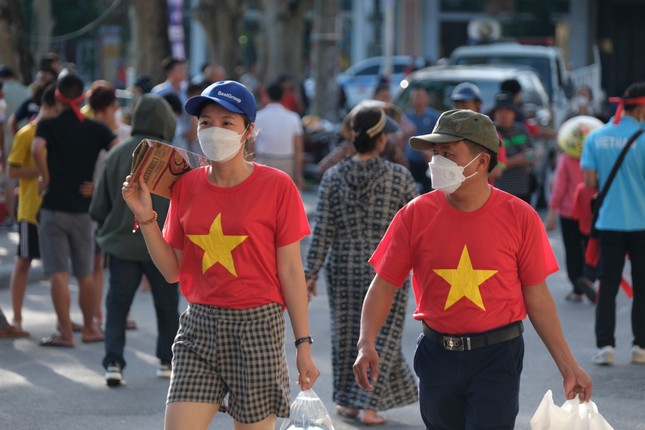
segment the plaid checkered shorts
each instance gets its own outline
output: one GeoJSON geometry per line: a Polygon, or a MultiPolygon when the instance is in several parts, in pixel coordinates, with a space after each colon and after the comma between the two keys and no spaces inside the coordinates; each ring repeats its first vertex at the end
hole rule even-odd
{"type": "Polygon", "coordinates": [[[257,423],[272,414],[286,418],[289,414],[290,389],[288,369],[285,351],[285,324],[282,306],[274,303],[251,309],[243,310],[221,308],[197,304],[189,304],[188,309],[180,316],[180,327],[173,345],[172,373],[167,402],[195,402],[221,404],[229,394],[227,412],[237,421],[243,423],[257,423]]]}

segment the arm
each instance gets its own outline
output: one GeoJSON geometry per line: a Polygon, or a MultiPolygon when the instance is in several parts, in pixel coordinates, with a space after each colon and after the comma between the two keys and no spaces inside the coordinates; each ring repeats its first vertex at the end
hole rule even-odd
{"type": "Polygon", "coordinates": [[[13,179],[33,179],[39,177],[39,170],[35,167],[29,167],[12,164],[8,164],[8,176],[13,179]]]}
{"type": "Polygon", "coordinates": [[[317,296],[317,289],[316,282],[318,274],[325,261],[329,247],[334,240],[336,235],[336,224],[332,218],[331,211],[330,180],[328,175],[324,175],[319,186],[315,225],[307,253],[306,260],[306,274],[308,297],[317,296]]]}
{"type": "Polygon", "coordinates": [[[584,170],[583,173],[586,186],[593,189],[597,189],[598,188],[598,184],[597,175],[595,170],[584,170]]]}
{"type": "MultiPolygon", "coordinates": [[[[143,235],[149,252],[153,261],[168,283],[173,283],[178,282],[179,277],[182,254],[180,250],[173,249],[165,240],[157,222],[152,222],[144,225],[140,224],[140,228],[143,235]]],[[[138,184],[133,183],[131,175],[128,175],[123,183],[122,192],[123,197],[139,222],[150,220],[154,216],[150,192],[144,181],[143,176],[140,176],[138,184]]]]}
{"type": "Polygon", "coordinates": [[[36,168],[42,178],[39,184],[38,188],[40,193],[41,193],[48,188],[50,179],[47,162],[46,148],[47,144],[46,140],[40,137],[36,137],[32,143],[32,155],[34,159],[36,168]]]}
{"type": "Polygon", "coordinates": [[[575,359],[564,337],[554,302],[545,281],[535,286],[523,286],[523,293],[528,315],[532,324],[553,358],[563,378],[565,397],[570,400],[579,394],[581,401],[589,401],[592,393],[592,381],[588,374],[582,369],[575,359]]]}
{"type": "MultiPolygon", "coordinates": [[[[277,263],[278,275],[285,300],[295,339],[310,336],[308,313],[308,300],[306,291],[304,274],[300,254],[300,241],[277,248],[277,263]]],[[[320,373],[313,360],[311,352],[311,343],[303,342],[296,347],[296,362],[298,370],[298,382],[302,390],[306,390],[312,388],[320,373]]]]}
{"type": "Polygon", "coordinates": [[[304,149],[303,134],[294,136],[293,141],[294,146],[295,168],[295,173],[296,185],[300,190],[304,189],[305,184],[304,179],[303,167],[304,163],[304,149]]]}
{"type": "Polygon", "coordinates": [[[369,288],[364,301],[361,315],[360,336],[357,344],[358,350],[357,358],[354,365],[354,373],[357,384],[366,391],[374,391],[374,386],[370,384],[370,378],[373,383],[378,379],[379,358],[375,348],[375,341],[380,329],[387,319],[397,287],[382,278],[378,275],[376,275],[369,288]],[[368,369],[370,373],[370,377],[368,379],[368,369]]]}

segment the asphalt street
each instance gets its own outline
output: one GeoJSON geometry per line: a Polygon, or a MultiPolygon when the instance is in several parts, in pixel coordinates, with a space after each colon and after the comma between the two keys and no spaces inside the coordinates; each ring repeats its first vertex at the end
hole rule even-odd
{"type": "MultiPolygon", "coordinates": [[[[164,407],[168,381],[155,376],[157,361],[154,355],[156,329],[151,294],[141,291],[137,293],[131,314],[139,329],[127,333],[126,358],[128,362],[124,374],[127,384],[118,388],[108,388],[104,382],[102,365],[103,343],[83,344],[78,337],[75,349],[38,347],[38,339],[52,333],[55,326],[55,316],[50,299],[48,282],[43,278],[41,268],[35,267],[25,300],[23,328],[31,332],[31,338],[0,340],[0,430],[52,429],[141,430],[162,428],[164,407]]],[[[596,347],[593,333],[594,319],[594,306],[588,302],[573,303],[563,300],[570,287],[563,269],[547,280],[557,305],[565,334],[575,355],[594,380],[593,400],[604,417],[617,429],[645,430],[645,366],[630,364],[631,331],[630,324],[631,301],[621,292],[617,300],[616,363],[610,367],[593,366],[589,361],[596,347]]],[[[528,430],[530,419],[547,390],[552,390],[555,403],[559,405],[565,402],[560,375],[549,354],[527,320],[525,333],[526,351],[520,399],[521,405],[516,424],[517,430],[528,430]]],[[[311,332],[315,340],[313,351],[321,376],[314,388],[325,404],[337,430],[364,428],[358,421],[342,419],[335,414],[335,406],[331,400],[332,378],[329,340],[329,313],[323,275],[319,283],[319,296],[310,303],[311,332]]],[[[10,319],[11,312],[8,274],[13,260],[18,233],[0,231],[0,306],[10,319]]],[[[382,412],[388,421],[382,429],[424,429],[418,410],[418,403],[410,406],[382,412]]],[[[410,366],[421,325],[412,319],[413,301],[411,297],[404,335],[404,348],[410,366]]],[[[293,397],[297,394],[294,348],[292,342],[287,342],[293,397]]],[[[559,261],[563,265],[563,251],[559,231],[548,234],[559,261]]],[[[232,421],[227,414],[218,414],[209,428],[232,429],[232,421]]],[[[72,313],[73,319],[81,321],[81,314],[76,303],[77,287],[73,280],[71,286],[74,298],[72,313]]],[[[303,196],[309,214],[315,209],[315,192],[305,192],[303,196]]],[[[291,330],[287,327],[287,340],[292,338],[291,330]]],[[[307,238],[303,243],[303,254],[308,244],[307,238]]],[[[181,309],[187,304],[182,300],[181,309]]]]}

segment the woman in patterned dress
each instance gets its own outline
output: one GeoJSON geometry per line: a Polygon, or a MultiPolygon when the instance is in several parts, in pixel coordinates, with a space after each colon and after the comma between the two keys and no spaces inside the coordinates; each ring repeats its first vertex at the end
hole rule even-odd
{"type": "Polygon", "coordinates": [[[375,274],[368,260],[385,232],[389,223],[400,208],[417,195],[414,181],[408,170],[379,157],[387,142],[387,134],[398,130],[396,123],[379,108],[364,108],[355,114],[352,125],[353,135],[352,141],[357,153],[328,170],[321,179],[315,227],[306,262],[307,287],[311,295],[316,295],[316,280],[321,267],[325,264],[329,305],[331,315],[332,363],[334,377],[333,398],[340,416],[356,418],[363,411],[361,421],[365,424],[382,424],[386,420],[376,412],[417,402],[417,389],[414,377],[402,354],[401,343],[409,289],[409,281],[396,294],[392,309],[377,342],[382,360],[376,389],[372,392],[362,391],[355,382],[352,366],[357,356],[356,344],[359,337],[361,311],[364,297],[375,274]]]}

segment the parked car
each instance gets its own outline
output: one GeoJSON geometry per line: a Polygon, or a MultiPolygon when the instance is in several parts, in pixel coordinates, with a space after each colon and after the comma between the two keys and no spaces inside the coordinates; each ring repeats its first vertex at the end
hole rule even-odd
{"type": "Polygon", "coordinates": [[[500,90],[500,85],[502,81],[513,78],[518,80],[522,88],[522,95],[523,107],[525,115],[543,126],[552,126],[552,120],[549,107],[549,97],[537,73],[529,67],[469,66],[463,66],[448,65],[444,66],[432,66],[414,72],[401,81],[399,91],[395,97],[395,103],[404,110],[409,107],[409,94],[412,87],[421,85],[427,89],[432,99],[431,105],[441,112],[452,108],[450,96],[454,87],[462,82],[471,82],[478,86],[482,94],[482,112],[486,113],[492,109],[496,95],[500,90]]]}
{"type": "MultiPolygon", "coordinates": [[[[478,86],[482,94],[482,113],[490,112],[494,104],[495,96],[500,90],[500,85],[502,81],[513,78],[518,80],[522,88],[523,111],[526,117],[542,127],[553,127],[553,119],[550,108],[549,99],[545,88],[538,74],[532,69],[527,67],[474,65],[469,66],[448,65],[427,67],[409,75],[401,82],[399,91],[394,100],[395,104],[405,110],[409,107],[409,96],[412,88],[422,86],[427,89],[431,97],[431,105],[439,111],[444,111],[453,108],[450,96],[454,87],[463,82],[471,82],[478,86]]],[[[534,139],[539,160],[535,167],[538,181],[538,202],[542,202],[548,198],[549,191],[548,182],[554,167],[554,158],[556,153],[554,140],[540,139],[534,139]]]]}
{"type": "Polygon", "coordinates": [[[552,46],[524,45],[513,42],[504,42],[479,45],[463,46],[454,50],[450,57],[451,64],[460,65],[509,65],[532,67],[541,78],[551,102],[551,107],[555,126],[558,127],[564,120],[570,109],[570,99],[573,95],[574,89],[560,49],[552,46]]]}
{"type": "MultiPolygon", "coordinates": [[[[385,64],[385,57],[381,56],[376,56],[359,61],[344,71],[338,74],[337,78],[337,82],[339,86],[344,93],[346,101],[346,110],[350,110],[360,102],[371,97],[379,82],[386,75],[385,64]]],[[[411,56],[397,55],[391,57],[391,73],[389,76],[390,87],[393,95],[395,93],[407,72],[424,66],[423,61],[411,56]]],[[[315,82],[313,78],[309,78],[304,81],[305,91],[308,98],[311,99],[315,96],[315,82]]]]}

